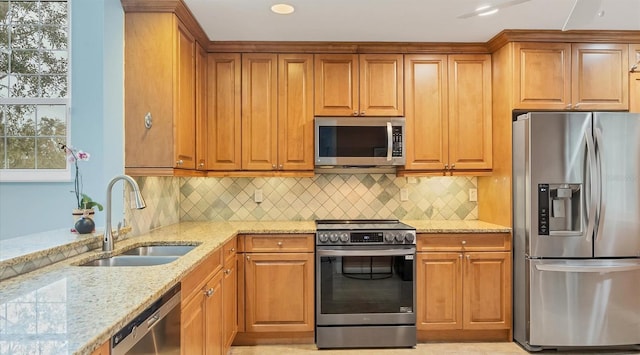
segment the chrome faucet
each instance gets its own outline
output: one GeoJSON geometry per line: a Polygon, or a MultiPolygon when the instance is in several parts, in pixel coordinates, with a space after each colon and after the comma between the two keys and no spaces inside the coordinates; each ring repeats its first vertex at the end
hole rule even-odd
{"type": "Polygon", "coordinates": [[[112,231],[111,212],[112,189],[114,184],[118,181],[121,180],[127,181],[130,185],[132,189],[132,197],[136,209],[142,209],[146,207],[146,205],[141,193],[138,185],[134,179],[127,175],[119,175],[112,178],[107,187],[106,212],[106,222],[103,243],[103,251],[112,252],[114,247],[112,231]]]}

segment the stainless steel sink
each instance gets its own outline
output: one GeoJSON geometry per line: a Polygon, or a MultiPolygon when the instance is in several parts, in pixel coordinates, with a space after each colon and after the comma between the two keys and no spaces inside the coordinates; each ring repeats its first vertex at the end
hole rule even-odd
{"type": "Polygon", "coordinates": [[[121,255],[149,256],[180,256],[184,255],[198,246],[194,245],[148,245],[134,248],[126,251],[120,254],[121,255]]]}
{"type": "Polygon", "coordinates": [[[180,257],[178,256],[149,256],[127,255],[118,255],[110,257],[93,260],[80,265],[81,266],[149,266],[166,264],[176,260],[180,257]]]}

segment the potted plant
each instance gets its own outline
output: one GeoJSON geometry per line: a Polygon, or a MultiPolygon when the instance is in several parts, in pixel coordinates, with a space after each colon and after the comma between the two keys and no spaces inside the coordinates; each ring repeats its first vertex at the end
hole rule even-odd
{"type": "MultiPolygon", "coordinates": [[[[75,195],[76,199],[76,207],[73,209],[72,213],[74,220],[74,225],[77,225],[80,218],[87,218],[91,219],[91,224],[93,224],[93,217],[95,213],[94,208],[98,208],[99,212],[103,210],[103,206],[99,202],[92,200],[92,198],[82,192],[82,180],[78,164],[78,160],[85,161],[90,159],[90,154],[81,150],[78,150],[65,144],[59,143],[60,148],[65,152],[68,161],[74,164],[75,171],[74,172],[74,190],[72,191],[75,195]]],[[[75,232],[77,228],[71,230],[75,232]]]]}

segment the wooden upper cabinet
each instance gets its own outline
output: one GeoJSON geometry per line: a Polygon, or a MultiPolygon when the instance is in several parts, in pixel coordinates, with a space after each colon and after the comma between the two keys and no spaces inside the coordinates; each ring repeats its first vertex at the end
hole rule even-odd
{"type": "Polygon", "coordinates": [[[207,76],[208,80],[207,91],[207,101],[208,109],[206,137],[207,141],[206,170],[241,170],[241,59],[240,54],[216,53],[208,55],[207,76]]]}
{"type": "Polygon", "coordinates": [[[403,54],[315,54],[315,115],[320,116],[402,116],[404,112],[403,71],[403,54]]]}
{"type": "Polygon", "coordinates": [[[404,59],[405,75],[405,94],[406,106],[405,110],[406,124],[406,161],[405,168],[412,170],[443,170],[448,159],[449,140],[448,127],[448,60],[446,55],[419,55],[406,55],[404,59]]]}
{"type": "Polygon", "coordinates": [[[531,43],[514,43],[514,106],[518,109],[581,110],[625,110],[629,108],[628,98],[629,44],[555,43],[531,43]]]}
{"type": "Polygon", "coordinates": [[[640,113],[640,72],[635,72],[630,74],[629,78],[629,82],[630,88],[629,87],[630,97],[630,104],[629,111],[631,112],[640,113]]]}
{"type": "Polygon", "coordinates": [[[640,72],[640,44],[630,44],[629,47],[629,68],[630,72],[640,72]]]}
{"type": "Polygon", "coordinates": [[[178,76],[177,83],[178,99],[177,103],[178,109],[177,120],[174,126],[176,131],[175,135],[176,139],[175,144],[176,168],[191,169],[195,169],[196,162],[195,149],[195,41],[193,37],[179,20],[178,22],[177,31],[177,69],[178,76]]]}
{"type": "Polygon", "coordinates": [[[242,170],[274,170],[277,166],[277,65],[277,54],[249,53],[242,56],[242,170]]]}
{"type": "Polygon", "coordinates": [[[313,56],[305,54],[242,54],[242,170],[313,170],[313,56]]]}
{"type": "Polygon", "coordinates": [[[278,59],[278,133],[277,137],[278,145],[277,161],[279,170],[314,170],[314,160],[313,91],[313,54],[279,54],[278,59]]]}
{"type": "Polygon", "coordinates": [[[449,170],[479,170],[492,168],[492,121],[491,60],[490,55],[450,55],[448,59],[449,75],[449,170]]]}
{"type": "Polygon", "coordinates": [[[178,18],[171,13],[126,12],[125,18],[125,172],[136,175],[136,171],[144,171],[148,174],[153,174],[152,169],[172,174],[174,168],[183,169],[195,169],[196,149],[196,96],[195,68],[196,44],[194,38],[178,18]]]}
{"type": "Polygon", "coordinates": [[[315,88],[315,115],[322,116],[350,116],[357,115],[359,110],[358,93],[358,55],[352,54],[315,54],[314,74],[315,78],[314,84],[315,88]]]}
{"type": "Polygon", "coordinates": [[[628,44],[584,44],[572,44],[572,108],[582,110],[628,110],[628,44]]]}
{"type": "Polygon", "coordinates": [[[208,147],[207,136],[207,121],[208,117],[207,112],[208,104],[207,100],[208,60],[208,54],[200,44],[196,41],[195,72],[195,131],[196,169],[201,170],[206,169],[207,145],[208,147]]]}
{"type": "Polygon", "coordinates": [[[490,170],[492,166],[492,139],[491,78],[491,60],[489,55],[462,55],[406,55],[405,60],[406,73],[405,78],[406,97],[407,157],[406,170],[446,171],[444,172],[490,170]]]}
{"type": "Polygon", "coordinates": [[[571,103],[571,43],[540,43],[526,42],[524,43],[514,43],[514,103],[516,108],[537,109],[550,109],[565,110],[571,103]]]}
{"type": "Polygon", "coordinates": [[[359,77],[360,97],[359,102],[360,116],[402,116],[404,112],[403,69],[403,55],[399,54],[361,54],[359,57],[360,64],[359,77]]]}

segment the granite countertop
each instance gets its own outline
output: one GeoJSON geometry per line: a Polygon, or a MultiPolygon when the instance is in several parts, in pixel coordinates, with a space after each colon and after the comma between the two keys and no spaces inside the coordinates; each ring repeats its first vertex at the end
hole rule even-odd
{"type": "MultiPolygon", "coordinates": [[[[0,341],[9,353],[22,354],[40,353],[47,354],[87,354],[108,340],[110,336],[177,283],[192,269],[218,247],[237,234],[292,233],[315,233],[315,225],[313,221],[247,222],[185,222],[161,228],[141,236],[129,238],[116,242],[114,254],[136,246],[152,243],[178,243],[195,244],[199,246],[170,264],[140,267],[79,267],[75,265],[106,255],[99,249],[86,252],[36,270],[0,281],[0,341]]],[[[417,232],[510,232],[509,228],[477,221],[403,221],[417,228],[417,232]]],[[[42,250],[31,255],[35,257],[50,251],[42,250]]],[[[89,244],[84,240],[80,240],[80,244],[89,244]]],[[[0,264],[10,260],[0,260],[0,264]]]]}

